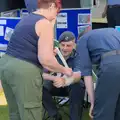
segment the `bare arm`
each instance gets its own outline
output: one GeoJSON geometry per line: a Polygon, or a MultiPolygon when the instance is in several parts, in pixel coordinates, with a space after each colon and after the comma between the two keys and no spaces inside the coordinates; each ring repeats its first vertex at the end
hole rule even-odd
{"type": "Polygon", "coordinates": [[[43,73],[43,75],[42,75],[45,80],[48,80],[53,81],[57,79],[61,79],[59,78],[63,79],[64,78],[67,82],[68,80],[67,84],[65,81],[65,86],[67,86],[74,83],[76,83],[80,81],[81,76],[80,72],[74,72],[72,77],[60,77],[52,75],[47,73],[43,73]],[[71,78],[73,79],[68,79],[71,78]],[[71,80],[71,81],[70,82],[70,80],[71,80]],[[69,81],[69,84],[68,83],[69,81]]]}
{"type": "Polygon", "coordinates": [[[54,37],[53,39],[54,33],[54,25],[47,20],[45,19],[41,20],[36,24],[36,32],[37,34],[40,38],[40,40],[38,40],[38,59],[44,68],[45,68],[53,72],[59,72],[65,74],[70,75],[72,74],[72,70],[70,68],[66,68],[59,64],[56,59],[53,52],[53,48],[54,44],[53,46],[54,40],[53,42],[54,37]]]}
{"type": "Polygon", "coordinates": [[[90,99],[91,104],[93,105],[94,103],[94,88],[93,83],[92,76],[84,76],[84,79],[87,92],[90,99]]]}
{"type": "Polygon", "coordinates": [[[44,80],[48,80],[53,81],[56,79],[56,76],[46,73],[42,73],[44,74],[42,75],[44,80]]]}

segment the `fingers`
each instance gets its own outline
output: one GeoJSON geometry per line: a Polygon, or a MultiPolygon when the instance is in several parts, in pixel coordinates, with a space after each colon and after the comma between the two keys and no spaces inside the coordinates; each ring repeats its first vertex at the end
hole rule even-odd
{"type": "Polygon", "coordinates": [[[104,11],[102,14],[102,18],[105,18],[106,17],[106,13],[104,11]]]}
{"type": "Polygon", "coordinates": [[[93,120],[93,116],[91,112],[89,112],[90,119],[91,117],[93,120]]]}
{"type": "Polygon", "coordinates": [[[89,112],[90,119],[91,117],[93,120],[93,106],[91,106],[89,112]]]}
{"type": "Polygon", "coordinates": [[[73,74],[73,72],[71,68],[65,68],[65,72],[62,72],[69,77],[71,77],[73,74]]]}
{"type": "Polygon", "coordinates": [[[53,85],[57,88],[63,87],[62,86],[62,85],[58,83],[53,83],[53,85]]]}
{"type": "Polygon", "coordinates": [[[57,79],[53,81],[53,85],[58,88],[63,87],[64,87],[65,83],[65,80],[61,78],[59,79],[57,79]]]}
{"type": "Polygon", "coordinates": [[[57,55],[57,51],[55,47],[54,52],[53,50],[55,57],[57,55]]]}

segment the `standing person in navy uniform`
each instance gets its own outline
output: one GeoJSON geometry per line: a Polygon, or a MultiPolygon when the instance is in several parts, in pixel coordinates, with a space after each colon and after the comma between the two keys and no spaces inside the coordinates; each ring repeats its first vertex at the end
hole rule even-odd
{"type": "Polygon", "coordinates": [[[118,11],[120,11],[120,0],[106,0],[106,5],[103,13],[102,14],[103,19],[106,15],[107,16],[108,26],[109,27],[111,27],[120,26],[120,15],[118,11]]]}
{"type": "Polygon", "coordinates": [[[81,69],[81,76],[83,76],[85,81],[86,89],[90,98],[91,105],[90,110],[90,116],[93,117],[93,120],[119,120],[120,118],[120,32],[116,30],[113,28],[105,28],[103,29],[99,29],[93,30],[87,33],[81,37],[78,41],[76,51],[78,52],[78,56],[75,58],[74,65],[74,71],[80,71],[81,69]],[[92,65],[94,64],[99,65],[99,69],[98,76],[97,85],[95,91],[95,101],[94,98],[93,90],[92,75],[92,65]]]}

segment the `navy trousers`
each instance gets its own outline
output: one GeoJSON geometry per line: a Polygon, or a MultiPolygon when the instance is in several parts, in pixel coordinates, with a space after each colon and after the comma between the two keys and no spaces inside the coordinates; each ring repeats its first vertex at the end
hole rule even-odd
{"type": "MultiPolygon", "coordinates": [[[[69,103],[70,101],[70,120],[81,120],[82,118],[83,105],[85,92],[85,87],[83,83],[76,83],[78,84],[74,84],[68,87],[61,89],[63,88],[57,89],[59,88],[54,88],[54,91],[59,91],[63,93],[64,95],[65,89],[68,91],[70,100],[69,103]]],[[[45,108],[48,112],[49,115],[51,116],[55,116],[58,112],[57,108],[52,98],[52,94],[51,94],[52,92],[43,87],[43,104],[45,108]]]]}
{"type": "Polygon", "coordinates": [[[108,27],[113,27],[114,28],[116,26],[120,26],[120,15],[118,11],[120,11],[120,6],[118,7],[108,7],[107,11],[107,15],[108,27]]]}
{"type": "Polygon", "coordinates": [[[98,76],[98,80],[95,92],[95,102],[94,106],[93,115],[94,116],[93,120],[120,120],[120,55],[115,55],[111,56],[108,56],[101,60],[100,69],[98,76]]]}

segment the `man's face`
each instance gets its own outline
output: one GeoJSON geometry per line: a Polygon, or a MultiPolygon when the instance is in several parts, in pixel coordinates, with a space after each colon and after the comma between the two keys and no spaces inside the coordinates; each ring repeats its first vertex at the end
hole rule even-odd
{"type": "Polygon", "coordinates": [[[73,50],[75,46],[75,40],[70,40],[72,41],[64,42],[64,41],[60,43],[60,50],[63,56],[65,57],[69,57],[73,50]]]}

